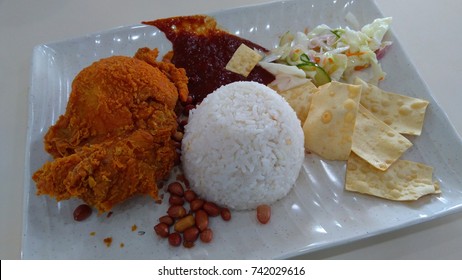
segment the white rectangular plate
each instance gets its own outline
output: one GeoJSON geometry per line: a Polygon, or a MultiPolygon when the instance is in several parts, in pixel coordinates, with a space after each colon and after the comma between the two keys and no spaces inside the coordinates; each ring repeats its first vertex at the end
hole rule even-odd
{"type": "MultiPolygon", "coordinates": [[[[416,202],[398,203],[344,191],[345,162],[327,162],[311,155],[307,156],[297,184],[288,196],[273,205],[271,222],[266,225],[258,225],[253,211],[233,212],[232,220],[226,223],[219,218],[212,219],[211,226],[215,233],[213,242],[209,244],[198,243],[191,249],[169,247],[168,243],[153,233],[153,227],[166,211],[167,203],[159,205],[146,198],[136,198],[115,208],[111,217],[94,215],[82,222],[75,222],[72,217],[73,210],[80,202],[76,200],[58,202],[45,196],[36,196],[35,184],[31,179],[32,173],[52,158],[43,149],[43,137],[47,130],[65,110],[72,80],[78,72],[98,59],[114,55],[133,55],[139,47],[158,48],[162,54],[170,50],[172,44],[153,26],[135,25],[71,40],[36,46],[33,52],[29,106],[30,111],[27,142],[25,180],[25,209],[22,258],[27,259],[252,259],[284,258],[357,240],[439,217],[462,209],[462,158],[460,154],[462,143],[444,113],[435,101],[413,67],[396,38],[390,33],[388,37],[394,44],[382,61],[383,70],[389,75],[381,85],[383,89],[430,100],[422,135],[411,139],[414,145],[403,158],[425,163],[434,167],[434,179],[441,184],[442,194],[438,196],[427,196],[416,202]],[[102,240],[111,236],[114,242],[108,248],[102,240]],[[133,224],[138,227],[132,232],[133,224]]],[[[232,33],[251,40],[271,49],[278,41],[278,37],[286,31],[300,31],[323,23],[335,27],[347,25],[345,18],[348,12],[355,14],[361,26],[382,15],[372,1],[344,1],[301,0],[274,3],[222,11],[212,14],[220,25],[232,33]]]]}

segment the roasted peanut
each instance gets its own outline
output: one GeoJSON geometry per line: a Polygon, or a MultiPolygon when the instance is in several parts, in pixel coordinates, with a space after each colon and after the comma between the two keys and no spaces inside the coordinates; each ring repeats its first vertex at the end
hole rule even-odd
{"type": "Polygon", "coordinates": [[[179,125],[182,127],[186,126],[188,123],[188,119],[184,119],[180,121],[179,125]]]}
{"type": "Polygon", "coordinates": [[[183,197],[178,196],[173,194],[171,194],[169,198],[169,204],[172,205],[180,205],[180,206],[184,205],[184,201],[183,197]]]}
{"type": "Polygon", "coordinates": [[[183,237],[185,241],[191,242],[195,242],[197,239],[199,235],[199,229],[195,226],[193,226],[187,229],[183,232],[183,237]]]}
{"type": "Polygon", "coordinates": [[[208,243],[212,241],[213,237],[213,232],[210,228],[206,229],[200,233],[200,240],[205,243],[208,243]]]}
{"type": "Polygon", "coordinates": [[[183,206],[179,205],[171,205],[167,211],[167,213],[170,217],[175,218],[181,218],[185,216],[186,214],[186,210],[183,206]]]}
{"type": "Polygon", "coordinates": [[[183,232],[187,229],[195,225],[195,219],[192,215],[188,215],[178,220],[174,225],[174,230],[178,232],[183,232]]]}
{"type": "Polygon", "coordinates": [[[219,215],[220,213],[220,209],[215,203],[208,201],[204,203],[203,208],[207,213],[210,216],[215,217],[219,215]]]}
{"type": "Polygon", "coordinates": [[[186,175],[180,174],[178,175],[177,175],[176,179],[179,181],[183,182],[184,186],[185,184],[186,189],[190,189],[190,184],[186,177],[184,176],[186,175]]]}
{"type": "Polygon", "coordinates": [[[189,104],[185,106],[183,110],[183,114],[186,116],[189,116],[189,112],[193,109],[195,108],[195,106],[191,104],[189,104]]]}
{"type": "Polygon", "coordinates": [[[190,202],[190,210],[193,212],[195,212],[202,208],[205,202],[204,200],[200,199],[194,199],[194,200],[190,202]]]}
{"type": "Polygon", "coordinates": [[[182,132],[178,131],[176,131],[173,136],[174,137],[172,137],[174,141],[178,142],[182,142],[180,141],[182,140],[184,135],[183,134],[182,132]]]}
{"type": "Polygon", "coordinates": [[[200,231],[207,229],[209,222],[208,214],[207,214],[205,210],[199,209],[195,214],[195,223],[197,227],[200,231]]]}
{"type": "Polygon", "coordinates": [[[185,241],[184,240],[183,245],[185,248],[190,248],[194,247],[195,243],[190,241],[185,241]]]}
{"type": "Polygon", "coordinates": [[[159,222],[167,224],[169,226],[173,225],[174,221],[173,218],[167,215],[163,216],[159,218],[159,222]]]}
{"type": "Polygon", "coordinates": [[[182,242],[182,238],[180,234],[178,232],[174,232],[168,235],[168,241],[170,245],[176,247],[180,246],[182,242]]]}
{"type": "Polygon", "coordinates": [[[168,185],[167,189],[169,193],[182,197],[184,194],[184,190],[182,186],[179,182],[173,182],[168,185]]]}
{"type": "Polygon", "coordinates": [[[229,221],[231,218],[231,213],[229,209],[227,208],[222,208],[220,212],[220,214],[223,220],[225,221],[229,221]]]}
{"type": "Polygon", "coordinates": [[[184,197],[187,202],[191,202],[197,198],[197,194],[193,191],[189,189],[184,192],[184,197]]]}
{"type": "Polygon", "coordinates": [[[169,226],[166,224],[161,222],[155,226],[154,225],[154,230],[157,235],[164,238],[169,236],[169,226]]]}
{"type": "Polygon", "coordinates": [[[194,100],[192,96],[190,95],[188,95],[185,103],[187,104],[191,104],[194,100]]]}
{"type": "Polygon", "coordinates": [[[261,224],[265,224],[269,222],[271,215],[271,208],[270,206],[266,204],[261,204],[263,205],[259,205],[256,210],[257,214],[257,219],[261,224]]]}
{"type": "Polygon", "coordinates": [[[81,204],[75,209],[73,213],[73,217],[75,221],[82,221],[86,219],[91,216],[92,212],[92,208],[89,205],[85,204],[81,204]]]}

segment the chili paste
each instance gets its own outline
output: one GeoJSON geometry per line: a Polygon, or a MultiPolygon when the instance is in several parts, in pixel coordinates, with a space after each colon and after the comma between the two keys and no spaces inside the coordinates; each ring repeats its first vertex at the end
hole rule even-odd
{"type": "Polygon", "coordinates": [[[184,68],[189,79],[188,83],[189,95],[193,98],[192,103],[195,104],[199,103],[211,92],[223,85],[238,81],[255,81],[266,85],[274,80],[274,76],[270,73],[257,65],[246,78],[239,74],[224,69],[226,65],[240,45],[244,44],[251,48],[264,52],[269,51],[264,48],[250,41],[231,34],[216,27],[216,22],[213,18],[206,16],[199,15],[195,16],[185,16],[162,19],[143,23],[155,26],[164,33],[173,46],[173,52],[166,55],[173,64],[177,67],[184,68]]]}

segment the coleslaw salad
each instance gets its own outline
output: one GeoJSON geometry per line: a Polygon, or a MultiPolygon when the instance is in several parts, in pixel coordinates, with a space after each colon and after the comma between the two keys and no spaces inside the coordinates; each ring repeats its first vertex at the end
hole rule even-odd
{"type": "Polygon", "coordinates": [[[392,41],[384,41],[384,37],[390,27],[392,17],[376,18],[372,23],[365,25],[359,30],[354,30],[348,27],[342,28],[332,28],[324,24],[319,25],[307,33],[298,32],[294,34],[289,31],[282,35],[278,46],[266,54],[260,65],[277,77],[272,84],[282,90],[291,88],[301,84],[303,78],[311,79],[316,86],[320,86],[331,81],[343,81],[347,83],[352,83],[356,77],[375,85],[385,78],[386,74],[382,69],[379,61],[391,45],[392,41]]]}

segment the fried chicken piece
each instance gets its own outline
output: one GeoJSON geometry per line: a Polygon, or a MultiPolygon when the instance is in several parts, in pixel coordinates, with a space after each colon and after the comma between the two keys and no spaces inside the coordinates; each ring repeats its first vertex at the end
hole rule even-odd
{"type": "Polygon", "coordinates": [[[97,144],[93,144],[80,148],[73,154],[47,163],[34,174],[33,178],[37,183],[38,194],[50,195],[59,201],[75,197],[80,198],[97,209],[101,212],[109,211],[114,206],[137,194],[146,194],[157,200],[159,199],[156,179],[165,178],[173,166],[173,159],[177,156],[173,143],[155,143],[155,135],[143,130],[137,130],[125,138],[119,140],[113,139],[97,144]]]}
{"type": "MultiPolygon", "coordinates": [[[[176,76],[168,77],[160,69],[141,60],[122,56],[114,56],[98,61],[81,71],[73,81],[72,88],[65,114],[60,117],[55,125],[51,127],[45,137],[45,149],[56,158],[73,154],[76,148],[84,144],[98,143],[108,138],[116,137],[139,128],[151,130],[163,129],[163,120],[154,117],[155,111],[152,104],[162,104],[168,109],[174,109],[178,98],[179,91],[174,82],[179,82],[181,87],[187,87],[187,80],[184,70],[176,76]]],[[[145,59],[155,60],[157,52],[152,52],[151,57],[145,54],[145,59]]]]}
{"type": "Polygon", "coordinates": [[[167,76],[168,76],[171,81],[174,81],[174,83],[177,88],[179,93],[179,97],[181,101],[186,102],[188,95],[188,79],[186,75],[186,72],[184,68],[176,68],[175,65],[170,62],[164,60],[161,62],[155,61],[158,54],[156,52],[154,57],[153,51],[148,48],[141,48],[135,53],[135,58],[142,60],[153,66],[158,68],[167,76]]]}
{"type": "Polygon", "coordinates": [[[48,195],[60,200],[78,197],[102,212],[108,211],[115,205],[137,194],[147,194],[157,200],[158,196],[157,181],[166,178],[178,157],[172,137],[176,131],[178,124],[174,110],[179,97],[187,99],[187,78],[184,70],[178,69],[168,62],[156,62],[157,50],[142,49],[142,54],[134,58],[119,56],[110,57],[94,63],[80,72],[74,80],[66,111],[45,135],[45,149],[54,157],[54,161],[47,163],[33,175],[38,195],[48,195]]]}

